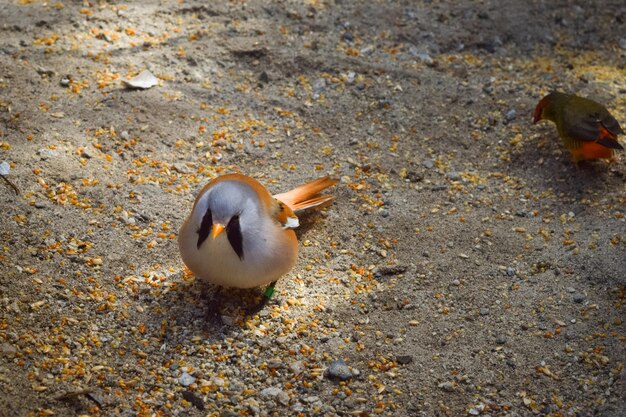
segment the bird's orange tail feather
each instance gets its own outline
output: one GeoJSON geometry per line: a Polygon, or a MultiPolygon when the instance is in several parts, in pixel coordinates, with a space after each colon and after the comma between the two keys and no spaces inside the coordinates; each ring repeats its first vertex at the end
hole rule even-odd
{"type": "Polygon", "coordinates": [[[301,211],[310,208],[318,207],[323,207],[331,203],[334,198],[334,195],[317,195],[323,190],[336,184],[338,180],[327,176],[315,180],[295,188],[287,192],[275,195],[274,197],[278,200],[284,203],[295,212],[301,211]]]}

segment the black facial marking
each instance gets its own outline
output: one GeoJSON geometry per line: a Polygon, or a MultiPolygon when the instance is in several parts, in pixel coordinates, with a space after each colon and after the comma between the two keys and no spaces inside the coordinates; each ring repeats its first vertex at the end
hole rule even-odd
{"type": "Polygon", "coordinates": [[[244,257],[243,250],[243,239],[240,227],[239,216],[233,216],[229,222],[226,228],[227,236],[232,248],[242,261],[244,257]]]}
{"type": "Polygon", "coordinates": [[[211,209],[208,209],[203,218],[199,230],[197,231],[198,235],[197,248],[199,249],[203,242],[206,240],[210,233],[213,225],[211,209]]]}

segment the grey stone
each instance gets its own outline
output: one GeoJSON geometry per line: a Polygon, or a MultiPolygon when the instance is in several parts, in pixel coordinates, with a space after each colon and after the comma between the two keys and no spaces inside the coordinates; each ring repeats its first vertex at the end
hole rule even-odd
{"type": "Polygon", "coordinates": [[[399,355],[397,356],[396,357],[396,362],[400,364],[405,365],[410,363],[413,362],[413,357],[410,355],[399,355]]]}
{"type": "Polygon", "coordinates": [[[422,165],[426,168],[428,169],[432,169],[434,166],[434,161],[430,159],[426,159],[422,161],[422,165]]]}
{"type": "Polygon", "coordinates": [[[322,78],[315,80],[312,86],[312,88],[315,93],[319,93],[325,90],[326,86],[326,82],[325,79],[322,78]]]}
{"type": "Polygon", "coordinates": [[[90,159],[96,158],[98,155],[98,151],[89,146],[85,148],[84,149],[81,154],[81,157],[85,158],[90,159]]]}
{"type": "Polygon", "coordinates": [[[6,357],[6,358],[10,359],[14,358],[17,353],[17,349],[12,345],[8,343],[3,343],[1,344],[0,345],[0,356],[6,357]]]}
{"type": "Polygon", "coordinates": [[[261,396],[270,398],[274,398],[283,405],[288,405],[290,400],[289,395],[282,390],[278,388],[273,387],[269,387],[261,390],[261,396]]]}
{"type": "Polygon", "coordinates": [[[304,372],[305,367],[302,361],[293,361],[289,366],[290,370],[292,371],[294,375],[298,375],[304,372]]]}
{"type": "Polygon", "coordinates": [[[353,375],[346,363],[342,360],[336,360],[331,362],[326,372],[326,374],[329,379],[333,379],[337,380],[344,381],[351,379],[353,375]]]}
{"type": "Polygon", "coordinates": [[[510,110],[506,112],[504,117],[507,122],[511,121],[516,118],[517,113],[515,109],[510,109],[510,110]]]}
{"type": "Polygon", "coordinates": [[[184,386],[188,386],[194,383],[195,381],[197,379],[186,372],[183,372],[183,373],[179,379],[178,380],[180,384],[184,386]]]}
{"type": "Polygon", "coordinates": [[[448,381],[438,384],[438,388],[440,388],[444,390],[445,391],[450,392],[454,390],[454,384],[451,382],[448,381]]]}
{"type": "Polygon", "coordinates": [[[44,148],[42,148],[38,150],[38,154],[42,160],[46,160],[53,157],[57,157],[59,154],[55,151],[50,149],[44,148]]]}

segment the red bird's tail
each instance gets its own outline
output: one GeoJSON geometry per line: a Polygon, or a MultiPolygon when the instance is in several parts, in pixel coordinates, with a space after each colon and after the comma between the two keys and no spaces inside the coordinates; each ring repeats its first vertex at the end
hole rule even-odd
{"type": "Polygon", "coordinates": [[[320,192],[336,184],[338,181],[327,176],[315,180],[295,188],[287,192],[275,195],[274,197],[285,204],[295,212],[298,212],[307,209],[317,207],[323,207],[331,203],[334,198],[334,195],[319,195],[320,192]]]}

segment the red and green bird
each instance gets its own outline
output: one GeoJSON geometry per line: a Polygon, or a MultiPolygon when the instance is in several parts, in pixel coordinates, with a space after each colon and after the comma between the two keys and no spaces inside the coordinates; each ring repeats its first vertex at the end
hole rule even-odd
{"type": "Polygon", "coordinates": [[[574,95],[567,94],[555,91],[550,93],[540,100],[534,111],[533,124],[543,120],[548,120],[555,123],[559,135],[570,152],[574,163],[584,160],[603,159],[614,160],[614,150],[624,150],[617,139],[618,135],[624,133],[618,122],[608,111],[604,106],[592,100],[574,95]]]}

